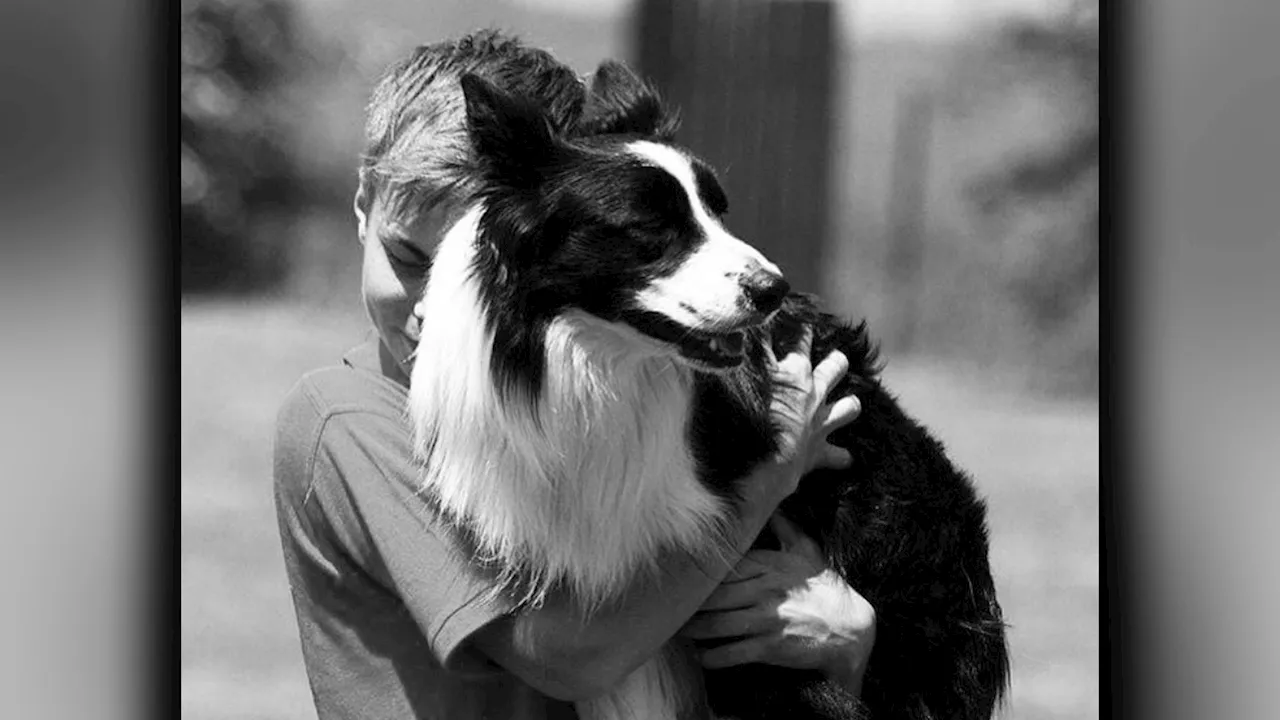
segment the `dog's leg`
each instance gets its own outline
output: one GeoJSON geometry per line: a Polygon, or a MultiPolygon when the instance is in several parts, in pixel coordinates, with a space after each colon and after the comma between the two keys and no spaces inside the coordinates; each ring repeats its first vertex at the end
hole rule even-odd
{"type": "Polygon", "coordinates": [[[693,720],[709,717],[700,680],[701,671],[685,648],[669,643],[661,652],[632,673],[609,693],[591,700],[579,702],[576,706],[580,720],[693,720]]]}

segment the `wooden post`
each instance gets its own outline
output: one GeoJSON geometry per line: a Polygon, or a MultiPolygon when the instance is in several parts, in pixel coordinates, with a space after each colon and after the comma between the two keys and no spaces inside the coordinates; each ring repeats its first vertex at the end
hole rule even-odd
{"type": "Polygon", "coordinates": [[[683,123],[677,139],[717,169],[730,201],[727,228],[777,262],[795,288],[813,293],[820,288],[822,251],[829,239],[829,167],[832,148],[832,84],[836,45],[835,10],[830,1],[718,0],[642,0],[638,13],[638,70],[657,85],[671,103],[682,111],[683,123]]]}

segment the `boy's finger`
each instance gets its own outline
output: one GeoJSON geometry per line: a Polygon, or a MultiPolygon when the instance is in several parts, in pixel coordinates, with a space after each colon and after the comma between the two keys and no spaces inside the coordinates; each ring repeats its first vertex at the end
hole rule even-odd
{"type": "Polygon", "coordinates": [[[700,655],[701,664],[707,668],[717,668],[734,666],[755,662],[761,658],[769,647],[770,637],[766,635],[758,635],[740,641],[726,644],[704,651],[700,655]]]}
{"type": "Polygon", "coordinates": [[[833,387],[843,378],[848,371],[850,365],[846,356],[838,350],[834,350],[815,368],[813,375],[814,389],[818,396],[825,398],[833,387]]]}
{"type": "Polygon", "coordinates": [[[772,344],[772,339],[768,337],[763,344],[767,367],[772,368],[777,367],[778,363],[772,344]]]}
{"type": "Polygon", "coordinates": [[[698,612],[739,609],[756,605],[767,593],[770,584],[766,582],[764,576],[760,576],[748,581],[721,584],[704,602],[698,612]]]}
{"type": "Polygon", "coordinates": [[[752,551],[740,559],[733,569],[724,577],[721,585],[749,581],[766,574],[769,570],[768,566],[752,556],[759,551],[752,551]]]}
{"type": "Polygon", "coordinates": [[[837,400],[831,405],[822,427],[824,435],[853,422],[861,413],[861,401],[854,395],[848,395],[837,400]]]}
{"type": "Polygon", "coordinates": [[[815,465],[815,469],[826,469],[839,470],[846,469],[852,466],[852,457],[849,451],[834,445],[827,443],[822,450],[822,455],[815,465]]]}
{"type": "Polygon", "coordinates": [[[805,325],[796,347],[791,353],[801,356],[807,361],[810,359],[813,331],[811,325],[805,325]]]}
{"type": "Polygon", "coordinates": [[[712,639],[738,637],[758,634],[768,630],[778,621],[768,606],[753,605],[745,608],[730,610],[698,613],[682,630],[682,635],[692,639],[712,639]]]}

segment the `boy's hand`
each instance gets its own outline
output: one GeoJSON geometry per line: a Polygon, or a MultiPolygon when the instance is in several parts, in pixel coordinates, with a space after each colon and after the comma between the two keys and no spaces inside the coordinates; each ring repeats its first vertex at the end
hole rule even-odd
{"type": "Polygon", "coordinates": [[[731,640],[700,653],[703,666],[717,668],[757,662],[795,668],[816,669],[856,694],[860,690],[861,678],[875,640],[875,613],[870,604],[829,567],[817,544],[784,518],[775,514],[770,523],[782,546],[782,551],[754,550],[747,554],[684,628],[681,634],[697,640],[731,640]]]}
{"type": "Polygon", "coordinates": [[[816,468],[845,468],[852,462],[848,452],[827,442],[828,434],[853,421],[860,412],[860,401],[851,395],[826,404],[826,397],[849,370],[848,359],[840,351],[832,351],[815,369],[809,360],[813,329],[806,327],[797,347],[780,361],[774,357],[771,346],[765,345],[774,384],[771,414],[776,429],[779,448],[774,461],[787,468],[785,495],[793,492],[801,476],[816,468]]]}

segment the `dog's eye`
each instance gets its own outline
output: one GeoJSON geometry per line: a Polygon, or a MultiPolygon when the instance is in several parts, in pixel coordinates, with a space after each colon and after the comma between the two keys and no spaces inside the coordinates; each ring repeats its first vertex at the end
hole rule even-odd
{"type": "Polygon", "coordinates": [[[660,235],[649,235],[641,238],[634,244],[634,251],[637,258],[642,262],[647,263],[651,263],[659,261],[668,251],[668,243],[666,239],[660,235]]]}

